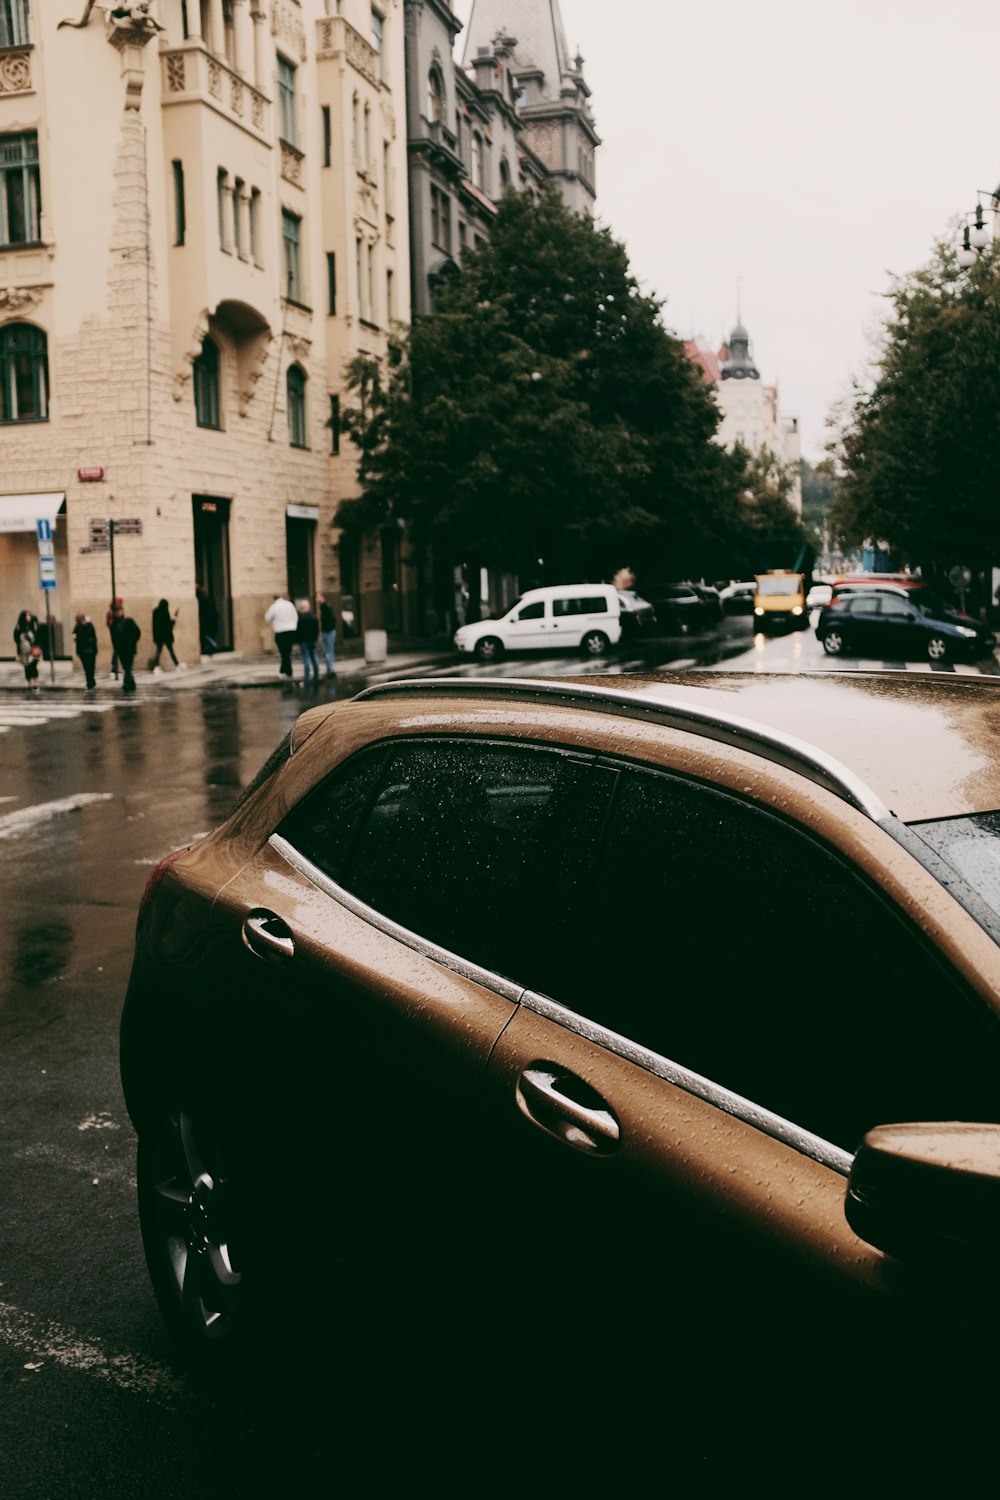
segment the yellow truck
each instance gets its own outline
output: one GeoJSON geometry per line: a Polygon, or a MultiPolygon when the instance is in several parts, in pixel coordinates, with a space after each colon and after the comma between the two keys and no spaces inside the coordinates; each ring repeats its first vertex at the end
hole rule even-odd
{"type": "Polygon", "coordinates": [[[809,625],[809,614],[806,605],[806,574],[787,570],[771,570],[755,575],[754,614],[754,630],[766,633],[779,625],[805,630],[809,625]]]}

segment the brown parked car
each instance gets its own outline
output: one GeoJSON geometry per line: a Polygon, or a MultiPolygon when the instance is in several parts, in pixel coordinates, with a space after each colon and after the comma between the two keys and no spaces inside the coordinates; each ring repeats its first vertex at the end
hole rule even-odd
{"type": "Polygon", "coordinates": [[[740,675],[702,673],[673,678],[424,680],[389,683],[305,713],[219,829],[156,869],[143,900],[121,1035],[121,1078],[138,1139],[138,1201],[150,1276],[168,1325],[190,1358],[210,1366],[265,1343],[292,1346],[331,1310],[330,1268],[373,1246],[391,1259],[391,1285],[436,1273],[438,1306],[454,1299],[482,1338],[490,1320],[517,1330],[518,1359],[553,1359],[557,1308],[589,1334],[603,1311],[615,1328],[732,1338],[734,1308],[794,1331],[806,1295],[813,1337],[817,1308],[898,1309],[903,1320],[981,1323],[1000,1214],[1000,682],[892,674],[740,675]]]}

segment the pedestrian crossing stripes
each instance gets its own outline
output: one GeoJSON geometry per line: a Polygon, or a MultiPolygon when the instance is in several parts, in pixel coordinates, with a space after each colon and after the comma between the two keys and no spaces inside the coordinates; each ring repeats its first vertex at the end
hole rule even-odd
{"type": "Polygon", "coordinates": [[[118,701],[94,703],[47,702],[41,698],[25,703],[0,703],[0,735],[13,728],[30,727],[48,722],[76,718],[82,714],[105,713],[124,705],[118,701]]]}

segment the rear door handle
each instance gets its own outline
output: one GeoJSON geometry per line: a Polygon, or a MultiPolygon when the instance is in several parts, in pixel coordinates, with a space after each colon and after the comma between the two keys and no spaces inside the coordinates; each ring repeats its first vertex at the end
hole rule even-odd
{"type": "Polygon", "coordinates": [[[587,1153],[607,1155],[617,1149],[620,1141],[620,1127],[613,1113],[602,1098],[579,1077],[557,1070],[553,1064],[535,1063],[522,1071],[517,1085],[516,1099],[521,1112],[534,1123],[565,1144],[587,1153]]]}
{"type": "Polygon", "coordinates": [[[264,908],[255,908],[248,913],[242,928],[242,942],[253,954],[270,963],[285,962],[294,956],[295,946],[290,927],[276,914],[264,908]]]}

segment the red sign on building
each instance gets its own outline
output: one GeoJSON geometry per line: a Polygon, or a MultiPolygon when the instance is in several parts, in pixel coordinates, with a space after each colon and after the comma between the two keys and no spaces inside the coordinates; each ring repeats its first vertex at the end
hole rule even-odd
{"type": "Polygon", "coordinates": [[[79,482],[91,482],[104,480],[105,474],[105,469],[101,466],[84,466],[77,469],[77,477],[79,482]]]}

